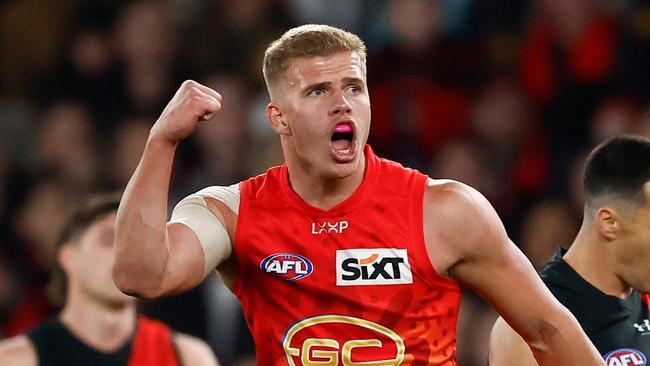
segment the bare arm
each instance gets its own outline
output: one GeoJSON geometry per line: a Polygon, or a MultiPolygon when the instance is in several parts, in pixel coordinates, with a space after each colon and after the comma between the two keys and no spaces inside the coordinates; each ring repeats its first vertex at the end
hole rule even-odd
{"type": "Polygon", "coordinates": [[[26,336],[20,335],[0,342],[0,365],[7,366],[36,366],[38,363],[36,352],[32,344],[26,336]]]}
{"type": "Polygon", "coordinates": [[[187,290],[199,284],[204,278],[204,259],[203,250],[197,237],[190,229],[180,224],[167,225],[169,183],[175,150],[179,142],[190,134],[196,127],[200,120],[218,111],[221,107],[221,96],[211,89],[192,81],[186,81],[180,87],[152,128],[140,162],[127,186],[117,214],[115,247],[116,255],[113,270],[115,283],[124,293],[146,298],[152,298],[187,290]]]}
{"type": "Polygon", "coordinates": [[[496,213],[487,200],[475,190],[458,182],[444,181],[429,184],[425,196],[424,211],[425,237],[428,252],[434,266],[439,273],[455,279],[460,283],[472,288],[488,302],[512,327],[525,340],[539,364],[545,366],[604,365],[603,361],[570,312],[557,301],[543,283],[528,260],[508,238],[504,228],[496,213]]]}
{"type": "Polygon", "coordinates": [[[219,364],[211,348],[202,340],[198,338],[183,334],[176,334],[174,340],[183,366],[218,366],[219,364]]]}
{"type": "Polygon", "coordinates": [[[500,317],[495,324],[490,337],[489,350],[489,366],[539,366],[530,349],[524,340],[500,317]]]}

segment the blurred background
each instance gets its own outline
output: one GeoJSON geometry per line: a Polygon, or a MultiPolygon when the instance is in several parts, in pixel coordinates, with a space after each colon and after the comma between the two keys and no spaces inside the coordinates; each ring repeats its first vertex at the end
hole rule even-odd
{"type": "MultiPolygon", "coordinates": [[[[211,86],[223,94],[223,109],[213,123],[205,124],[181,145],[174,167],[170,206],[186,195],[208,185],[226,185],[257,174],[282,161],[279,141],[266,122],[265,109],[268,100],[261,73],[262,54],[268,43],[293,26],[305,23],[326,23],[356,32],[368,45],[368,74],[373,116],[370,143],[379,155],[390,158],[435,177],[454,178],[478,188],[494,205],[512,238],[537,267],[549,258],[556,245],[570,245],[581,219],[580,168],[587,151],[602,140],[625,132],[650,136],[650,0],[170,0],[162,1],[0,0],[0,339],[22,332],[56,312],[44,293],[53,257],[53,246],[61,224],[78,198],[93,191],[123,189],[137,163],[150,127],[182,81],[189,78],[211,86]]],[[[224,366],[254,363],[253,347],[236,301],[215,274],[197,289],[178,297],[142,304],[143,312],[208,341],[224,366]]],[[[461,309],[458,355],[461,366],[485,365],[489,330],[497,315],[478,297],[467,291],[461,309]]]]}

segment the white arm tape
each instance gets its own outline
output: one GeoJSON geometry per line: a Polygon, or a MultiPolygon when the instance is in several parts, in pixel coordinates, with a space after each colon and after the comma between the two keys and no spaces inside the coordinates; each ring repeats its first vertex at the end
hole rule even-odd
{"type": "Polygon", "coordinates": [[[178,203],[174,209],[169,223],[179,223],[184,225],[191,229],[197,237],[203,249],[205,260],[204,273],[206,276],[222,262],[230,256],[232,252],[230,237],[225,226],[208,208],[204,197],[210,197],[219,200],[225,204],[236,213],[238,213],[239,205],[239,185],[235,185],[227,187],[209,187],[187,197],[178,203]]]}

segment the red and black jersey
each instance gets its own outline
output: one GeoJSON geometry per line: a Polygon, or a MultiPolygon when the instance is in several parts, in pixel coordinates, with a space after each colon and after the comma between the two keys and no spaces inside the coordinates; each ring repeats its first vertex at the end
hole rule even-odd
{"type": "Polygon", "coordinates": [[[137,322],[137,327],[134,337],[116,351],[108,353],[99,351],[91,347],[79,339],[66,328],[57,317],[27,333],[27,336],[36,349],[39,366],[142,366],[180,366],[180,362],[173,342],[171,329],[162,323],[139,315],[137,322]]]}
{"type": "Polygon", "coordinates": [[[547,286],[559,301],[573,313],[589,338],[603,356],[608,366],[617,365],[623,366],[640,365],[647,365],[650,357],[650,320],[647,300],[648,296],[634,291],[624,300],[604,293],[586,281],[571,267],[562,258],[565,250],[558,250],[555,255],[540,271],[540,276],[547,286]]]}

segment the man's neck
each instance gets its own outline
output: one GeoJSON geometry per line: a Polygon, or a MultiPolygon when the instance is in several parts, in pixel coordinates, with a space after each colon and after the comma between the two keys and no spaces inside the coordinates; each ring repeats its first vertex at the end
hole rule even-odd
{"type": "Polygon", "coordinates": [[[598,235],[583,224],[575,240],[570,248],[563,258],[581,277],[604,293],[608,295],[623,299],[627,298],[633,290],[627,285],[617,276],[615,271],[616,265],[613,257],[607,251],[607,244],[600,241],[598,235]]]}
{"type": "Polygon", "coordinates": [[[363,181],[367,164],[366,157],[362,155],[359,167],[351,175],[341,178],[331,178],[320,176],[287,161],[287,166],[289,174],[289,180],[292,188],[301,199],[311,206],[324,210],[328,210],[344,201],[352,195],[359,187],[363,181]]]}
{"type": "Polygon", "coordinates": [[[103,352],[112,352],[117,350],[125,344],[133,335],[136,324],[136,308],[135,303],[129,303],[122,306],[111,306],[77,296],[70,296],[59,318],[66,328],[78,338],[89,346],[103,352]]]}

